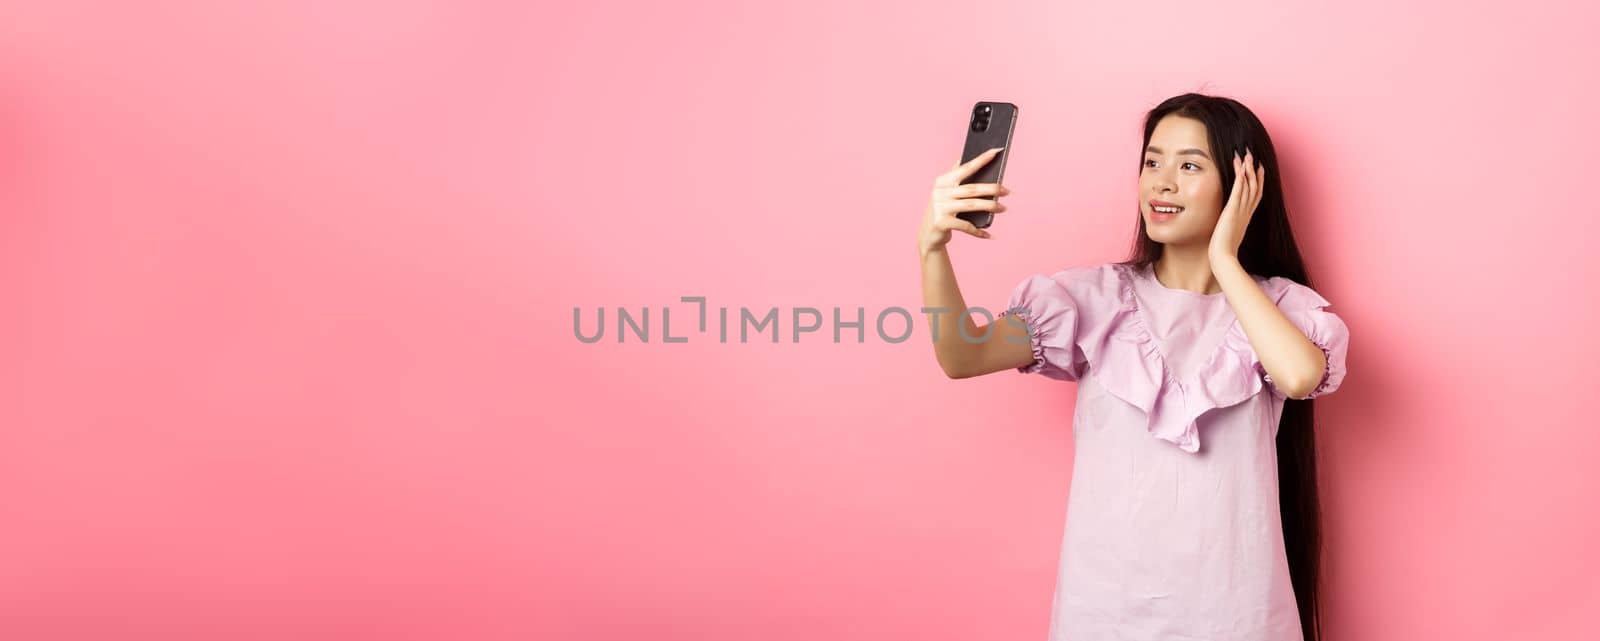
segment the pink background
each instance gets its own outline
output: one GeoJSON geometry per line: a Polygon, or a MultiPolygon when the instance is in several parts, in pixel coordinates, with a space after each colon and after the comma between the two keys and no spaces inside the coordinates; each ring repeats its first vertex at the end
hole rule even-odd
{"type": "Polygon", "coordinates": [[[997,309],[1026,274],[1122,257],[1131,240],[1140,114],[1167,96],[1197,89],[1248,103],[1275,135],[1295,223],[1318,286],[1352,326],[1351,376],[1321,407],[1328,549],[1326,602],[1329,639],[1589,639],[1600,596],[1593,368],[1600,350],[1595,280],[1597,16],[1590,3],[1199,3],[614,3],[274,2],[243,10],[199,2],[140,3],[140,9],[55,0],[0,5],[0,293],[0,636],[9,639],[1043,639],[1070,477],[1072,386],[1012,373],[952,382],[938,371],[921,317],[911,341],[832,344],[831,321],[799,341],[724,343],[695,331],[692,295],[735,310],[920,306],[914,234],[931,180],[954,161],[971,102],[1006,99],[1022,106],[1007,182],[1015,191],[991,241],[956,237],[952,251],[968,303],[997,309]],[[573,336],[573,308],[652,308],[652,342],[582,344],[573,336]],[[662,306],[687,344],[660,343],[662,306]]]}

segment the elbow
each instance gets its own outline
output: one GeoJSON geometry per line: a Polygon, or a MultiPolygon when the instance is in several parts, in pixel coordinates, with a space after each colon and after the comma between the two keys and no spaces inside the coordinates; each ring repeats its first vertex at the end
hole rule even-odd
{"type": "Polygon", "coordinates": [[[969,378],[974,375],[970,370],[959,365],[945,360],[941,360],[940,365],[943,372],[947,378],[955,380],[969,378]]]}
{"type": "Polygon", "coordinates": [[[949,379],[956,380],[971,378],[977,375],[969,371],[954,371],[946,370],[945,374],[949,379]]]}
{"type": "Polygon", "coordinates": [[[1323,370],[1319,369],[1314,376],[1292,379],[1279,385],[1279,389],[1289,398],[1297,400],[1303,400],[1313,392],[1323,379],[1323,370]]]}
{"type": "Polygon", "coordinates": [[[1317,366],[1313,369],[1288,378],[1278,381],[1278,389],[1291,399],[1302,400],[1311,395],[1323,380],[1328,364],[1321,350],[1317,348],[1316,353],[1318,361],[1317,366]]]}
{"type": "Polygon", "coordinates": [[[1311,387],[1296,383],[1296,384],[1279,386],[1280,391],[1287,397],[1294,400],[1303,400],[1311,391],[1311,387]]]}
{"type": "Polygon", "coordinates": [[[972,377],[976,375],[966,360],[955,355],[941,352],[936,355],[940,367],[945,376],[950,379],[963,379],[972,377]]]}

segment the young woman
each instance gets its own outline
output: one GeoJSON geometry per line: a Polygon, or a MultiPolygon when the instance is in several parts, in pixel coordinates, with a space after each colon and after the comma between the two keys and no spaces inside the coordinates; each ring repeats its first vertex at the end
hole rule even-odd
{"type": "MultiPolygon", "coordinates": [[[[933,314],[937,361],[950,378],[963,378],[1012,369],[1078,383],[1074,424],[1075,458],[1050,629],[1051,641],[1102,639],[1226,639],[1232,641],[1316,641],[1319,637],[1317,592],[1320,548],[1312,399],[1336,391],[1344,376],[1349,330],[1311,285],[1290,227],[1272,144],[1260,120],[1240,102],[1225,98],[1186,93],[1161,103],[1145,117],[1138,184],[1137,238],[1132,257],[1122,262],[1074,267],[1026,278],[1013,291],[1006,311],[984,327],[963,313],[933,314]]],[[[993,150],[938,177],[919,232],[925,306],[966,310],[947,252],[952,231],[990,237],[953,214],[972,210],[1005,211],[1004,204],[974,196],[1012,193],[1000,184],[958,184],[994,156],[993,150]]]]}

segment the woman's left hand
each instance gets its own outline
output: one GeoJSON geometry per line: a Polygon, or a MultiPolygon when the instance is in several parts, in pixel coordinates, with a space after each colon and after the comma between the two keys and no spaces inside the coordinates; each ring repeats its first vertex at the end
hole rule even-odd
{"type": "Polygon", "coordinates": [[[1209,250],[1211,257],[1235,259],[1249,222],[1261,198],[1265,174],[1265,167],[1258,167],[1249,149],[1242,160],[1235,154],[1234,161],[1235,181],[1227,203],[1221,212],[1210,240],[1209,250]]]}

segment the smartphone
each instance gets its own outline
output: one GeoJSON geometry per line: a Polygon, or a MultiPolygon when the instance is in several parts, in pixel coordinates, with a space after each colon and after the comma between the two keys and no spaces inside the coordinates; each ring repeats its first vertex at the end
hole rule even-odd
{"type": "MultiPolygon", "coordinates": [[[[973,106],[969,121],[961,162],[965,163],[993,148],[1006,147],[960,184],[979,183],[1001,183],[1007,159],[1011,152],[1012,137],[1018,113],[1017,105],[1006,102],[979,101],[973,106]]],[[[978,228],[986,228],[992,224],[994,213],[989,211],[969,211],[956,213],[956,217],[969,222],[978,228]]],[[[985,195],[974,197],[993,200],[994,196],[985,195]]]]}

